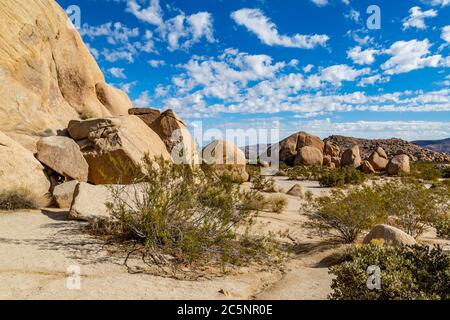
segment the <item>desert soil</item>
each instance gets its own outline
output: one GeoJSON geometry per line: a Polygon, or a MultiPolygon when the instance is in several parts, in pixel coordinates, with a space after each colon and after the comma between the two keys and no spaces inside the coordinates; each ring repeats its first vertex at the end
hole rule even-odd
{"type": "MultiPolygon", "coordinates": [[[[301,227],[306,218],[298,212],[302,201],[288,195],[289,205],[282,214],[264,213],[259,219],[259,229],[278,231],[288,231],[297,244],[294,256],[287,264],[283,271],[275,270],[260,272],[245,270],[225,277],[194,281],[184,281],[143,274],[130,274],[123,265],[124,255],[111,254],[103,241],[87,234],[83,229],[84,223],[68,220],[66,211],[52,209],[12,213],[0,212],[0,299],[189,299],[326,299],[330,291],[331,278],[326,264],[321,262],[338,248],[321,243],[319,239],[309,236],[307,231],[301,227]],[[79,267],[81,271],[81,290],[69,290],[67,286],[69,268],[74,266],[79,267]]],[[[278,177],[276,182],[286,191],[296,183],[303,185],[306,191],[310,191],[317,195],[327,194],[329,189],[320,188],[317,182],[294,182],[278,177]]],[[[426,240],[432,241],[434,237],[431,233],[426,240]]]]}

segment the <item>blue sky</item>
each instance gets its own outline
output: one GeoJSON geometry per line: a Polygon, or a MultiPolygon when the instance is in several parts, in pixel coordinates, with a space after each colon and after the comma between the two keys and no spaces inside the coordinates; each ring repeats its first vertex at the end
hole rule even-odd
{"type": "Polygon", "coordinates": [[[387,1],[343,0],[228,0],[77,0],[57,0],[64,9],[75,4],[81,8],[81,33],[110,83],[127,91],[137,107],[174,108],[190,125],[222,129],[279,128],[281,137],[297,131],[308,131],[324,138],[332,134],[374,138],[400,137],[408,140],[450,138],[450,0],[387,1]],[[370,5],[378,5],[381,16],[381,29],[369,29],[366,22],[372,15],[366,11],[370,5]]]}

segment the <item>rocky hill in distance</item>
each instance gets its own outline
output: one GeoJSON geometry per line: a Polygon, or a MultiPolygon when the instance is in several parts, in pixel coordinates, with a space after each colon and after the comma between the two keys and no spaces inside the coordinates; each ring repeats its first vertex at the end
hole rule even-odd
{"type": "Polygon", "coordinates": [[[442,152],[445,153],[450,154],[450,138],[446,138],[448,139],[438,140],[430,140],[412,141],[412,143],[426,149],[438,152],[442,152]]]}
{"type": "Polygon", "coordinates": [[[419,161],[436,162],[450,162],[450,155],[445,153],[429,150],[421,147],[413,143],[408,142],[404,140],[395,138],[389,139],[365,139],[333,135],[324,140],[339,146],[343,150],[348,149],[355,145],[359,145],[362,159],[368,158],[373,151],[379,147],[383,148],[387,154],[389,158],[399,154],[407,154],[413,162],[419,161]]]}

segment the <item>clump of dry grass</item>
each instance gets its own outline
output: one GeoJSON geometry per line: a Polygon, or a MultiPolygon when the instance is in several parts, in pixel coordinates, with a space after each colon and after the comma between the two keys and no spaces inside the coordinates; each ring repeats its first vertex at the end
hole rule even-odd
{"type": "Polygon", "coordinates": [[[38,196],[31,191],[27,189],[18,187],[9,190],[5,190],[0,192],[0,210],[8,211],[38,209],[44,207],[46,203],[46,199],[38,196]]]}

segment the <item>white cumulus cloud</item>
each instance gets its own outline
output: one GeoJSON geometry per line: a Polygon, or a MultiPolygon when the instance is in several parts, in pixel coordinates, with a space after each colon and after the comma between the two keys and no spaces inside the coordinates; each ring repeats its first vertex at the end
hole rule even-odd
{"type": "Polygon", "coordinates": [[[430,18],[438,16],[437,15],[437,11],[433,9],[428,10],[426,11],[422,11],[421,7],[416,6],[414,7],[413,7],[409,10],[410,16],[409,16],[403,20],[403,29],[405,30],[409,28],[415,28],[421,30],[426,29],[427,27],[425,21],[426,18],[430,18]]]}

